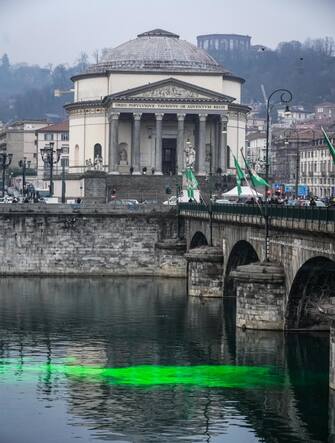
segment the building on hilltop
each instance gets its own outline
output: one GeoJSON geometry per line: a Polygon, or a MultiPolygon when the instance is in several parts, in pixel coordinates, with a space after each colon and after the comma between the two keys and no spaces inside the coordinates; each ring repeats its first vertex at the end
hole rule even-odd
{"type": "Polygon", "coordinates": [[[137,176],[181,176],[186,164],[186,151],[192,147],[195,151],[195,171],[198,176],[205,176],[216,172],[228,174],[233,154],[238,157],[241,147],[245,148],[245,136],[246,118],[249,108],[241,103],[241,87],[244,80],[228,71],[205,52],[186,41],[180,39],[178,35],[158,29],[140,34],[135,38],[113,49],[104,50],[101,60],[88,68],[87,72],[74,76],[74,102],[65,106],[69,116],[70,151],[69,156],[69,174],[79,181],[78,174],[90,169],[108,173],[106,180],[110,186],[121,187],[137,176]]]}
{"type": "Polygon", "coordinates": [[[233,57],[239,53],[249,51],[251,47],[251,37],[247,35],[231,34],[210,34],[206,35],[201,35],[197,36],[197,43],[198,47],[206,51],[220,63],[224,63],[227,57],[233,57]]]}
{"type": "Polygon", "coordinates": [[[328,102],[324,102],[319,104],[315,106],[315,116],[316,120],[321,121],[321,123],[326,123],[330,121],[331,121],[335,122],[335,103],[328,102]]]}

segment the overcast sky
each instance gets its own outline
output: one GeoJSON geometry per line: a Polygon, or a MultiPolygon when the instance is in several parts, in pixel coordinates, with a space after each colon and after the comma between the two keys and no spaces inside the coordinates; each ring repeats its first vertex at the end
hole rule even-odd
{"type": "Polygon", "coordinates": [[[274,48],[281,41],[298,40],[303,41],[309,37],[314,38],[328,36],[335,37],[335,0],[0,0],[0,56],[6,52],[12,62],[25,62],[42,64],[74,63],[82,50],[91,56],[94,50],[117,45],[136,37],[139,33],[156,28],[162,28],[179,34],[182,38],[195,43],[197,35],[209,33],[234,33],[252,35],[252,44],[262,44],[274,48]]]}

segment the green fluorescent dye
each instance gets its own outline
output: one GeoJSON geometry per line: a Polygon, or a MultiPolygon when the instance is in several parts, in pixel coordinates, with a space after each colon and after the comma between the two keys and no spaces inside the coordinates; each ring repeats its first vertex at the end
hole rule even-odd
{"type": "Polygon", "coordinates": [[[282,386],[285,381],[285,377],[270,367],[219,365],[179,366],[168,366],[146,365],[117,368],[108,368],[74,364],[74,360],[49,364],[36,364],[32,362],[6,359],[8,360],[0,360],[0,382],[27,381],[33,381],[47,375],[57,377],[61,376],[79,380],[89,383],[105,382],[114,385],[140,387],[151,387],[169,385],[185,385],[204,388],[240,388],[244,389],[271,386],[282,386]]]}

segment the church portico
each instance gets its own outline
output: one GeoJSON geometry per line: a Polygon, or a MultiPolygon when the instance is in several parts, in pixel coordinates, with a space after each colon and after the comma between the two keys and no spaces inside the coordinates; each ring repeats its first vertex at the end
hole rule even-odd
{"type": "Polygon", "coordinates": [[[221,155],[221,151],[226,152],[226,137],[220,132],[227,120],[227,116],[222,114],[186,113],[171,110],[167,112],[152,112],[148,109],[144,109],[143,112],[111,112],[108,119],[109,123],[109,167],[108,172],[114,174],[143,174],[143,167],[148,174],[152,172],[156,175],[169,174],[181,174],[185,166],[185,146],[189,145],[195,149],[198,159],[196,163],[196,171],[198,175],[205,175],[216,171],[221,165],[219,158],[225,158],[225,155],[221,155]]]}

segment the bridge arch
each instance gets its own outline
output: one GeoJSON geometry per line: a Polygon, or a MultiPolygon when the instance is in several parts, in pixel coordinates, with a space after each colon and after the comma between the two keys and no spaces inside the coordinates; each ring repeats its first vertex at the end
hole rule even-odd
{"type": "Polygon", "coordinates": [[[320,312],[320,308],[330,303],[330,298],[335,296],[335,261],[323,256],[316,256],[309,259],[300,267],[295,276],[288,295],[288,299],[285,316],[285,329],[328,329],[327,321],[324,315],[320,312]]]}
{"type": "Polygon", "coordinates": [[[248,241],[244,240],[238,240],[232,248],[229,255],[227,262],[225,274],[224,279],[224,294],[233,295],[235,291],[234,288],[234,281],[229,276],[231,272],[239,266],[246,265],[254,262],[258,262],[259,258],[257,253],[254,247],[248,241]]]}
{"type": "Polygon", "coordinates": [[[193,236],[190,243],[190,249],[196,248],[202,246],[207,246],[208,244],[207,238],[206,237],[201,231],[197,231],[193,236]]]}

